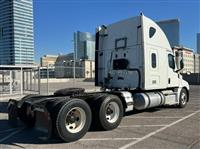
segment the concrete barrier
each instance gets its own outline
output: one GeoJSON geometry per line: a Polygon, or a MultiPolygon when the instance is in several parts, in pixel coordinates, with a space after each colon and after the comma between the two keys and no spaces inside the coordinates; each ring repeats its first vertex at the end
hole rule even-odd
{"type": "MultiPolygon", "coordinates": [[[[66,78],[62,79],[58,78],[50,78],[48,81],[50,83],[54,83],[65,82],[69,82],[73,81],[73,78],[66,78]]],[[[42,82],[40,83],[47,83],[47,79],[47,78],[39,80],[42,82]]],[[[76,83],[77,82],[85,80],[82,78],[80,79],[75,79],[76,83]]]]}

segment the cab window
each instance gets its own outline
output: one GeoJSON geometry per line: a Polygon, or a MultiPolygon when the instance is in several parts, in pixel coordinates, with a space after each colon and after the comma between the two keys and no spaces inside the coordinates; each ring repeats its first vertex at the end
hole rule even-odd
{"type": "Polygon", "coordinates": [[[156,68],[156,55],[157,54],[153,53],[151,55],[151,62],[152,68],[156,68]]]}
{"type": "Polygon", "coordinates": [[[156,29],[152,27],[150,27],[149,30],[149,38],[152,38],[154,35],[156,31],[156,29]]]}
{"type": "Polygon", "coordinates": [[[172,54],[168,54],[168,61],[169,67],[173,69],[174,70],[175,69],[175,65],[174,56],[172,54]]]}

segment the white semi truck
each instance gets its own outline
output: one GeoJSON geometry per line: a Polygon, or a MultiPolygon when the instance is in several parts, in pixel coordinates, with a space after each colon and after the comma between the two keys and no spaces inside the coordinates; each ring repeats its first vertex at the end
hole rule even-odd
{"type": "Polygon", "coordinates": [[[42,125],[48,128],[49,136],[54,134],[67,142],[75,141],[83,137],[89,129],[96,129],[111,130],[118,127],[125,113],[135,110],[143,110],[149,108],[166,105],[175,105],[181,108],[185,107],[189,99],[189,86],[187,82],[183,80],[180,72],[183,68],[183,62],[181,53],[174,53],[171,48],[165,34],[155,22],[141,14],[141,15],[114,23],[108,26],[103,25],[98,28],[96,32],[95,75],[95,86],[101,86],[103,90],[100,92],[85,93],[83,88],[71,88],[59,90],[52,95],[47,96],[33,95],[29,95],[18,101],[11,99],[8,104],[9,118],[11,121],[19,119],[30,127],[42,125]]]}

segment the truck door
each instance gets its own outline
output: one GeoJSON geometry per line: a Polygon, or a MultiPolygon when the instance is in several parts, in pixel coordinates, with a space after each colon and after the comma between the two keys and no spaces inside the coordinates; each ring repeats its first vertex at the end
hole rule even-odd
{"type": "Polygon", "coordinates": [[[149,76],[148,80],[148,84],[149,88],[155,89],[153,88],[159,88],[160,86],[160,76],[159,72],[160,74],[159,61],[159,54],[157,50],[155,49],[157,48],[149,48],[148,55],[149,55],[148,57],[149,61],[148,66],[148,78],[149,76]]]}
{"type": "Polygon", "coordinates": [[[175,71],[176,68],[174,55],[172,53],[168,53],[167,57],[168,55],[168,87],[177,87],[179,86],[178,73],[176,72],[175,71]]]}

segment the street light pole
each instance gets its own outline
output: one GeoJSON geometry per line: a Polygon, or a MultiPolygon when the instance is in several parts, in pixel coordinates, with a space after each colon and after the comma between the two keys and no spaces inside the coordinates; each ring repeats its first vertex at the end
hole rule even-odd
{"type": "Polygon", "coordinates": [[[74,57],[73,70],[74,68],[73,73],[73,85],[75,88],[75,83],[76,75],[75,77],[76,73],[75,71],[76,67],[75,69],[76,65],[75,55],[74,53],[74,57]]]}
{"type": "Polygon", "coordinates": [[[49,64],[47,62],[47,95],[49,95],[49,64]]]}
{"type": "Polygon", "coordinates": [[[74,52],[73,57],[74,61],[73,66],[73,87],[75,87],[75,83],[76,75],[75,77],[76,71],[75,72],[76,67],[75,69],[76,65],[75,67],[76,63],[76,54],[77,56],[75,45],[75,43],[73,39],[72,42],[74,45],[74,52]]]}

